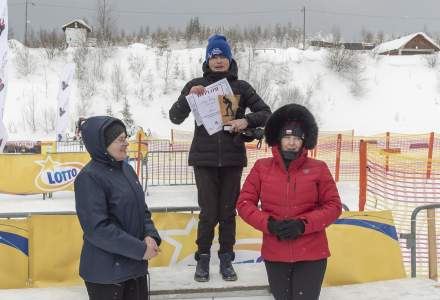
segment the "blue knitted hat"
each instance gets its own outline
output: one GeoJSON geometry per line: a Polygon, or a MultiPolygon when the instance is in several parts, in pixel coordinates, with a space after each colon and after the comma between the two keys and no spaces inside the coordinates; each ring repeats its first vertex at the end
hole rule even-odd
{"type": "Polygon", "coordinates": [[[232,58],[232,53],[229,45],[227,41],[225,36],[217,34],[211,36],[208,40],[208,44],[206,50],[206,54],[205,61],[208,62],[210,58],[211,58],[216,55],[222,55],[226,57],[230,62],[232,58]]]}

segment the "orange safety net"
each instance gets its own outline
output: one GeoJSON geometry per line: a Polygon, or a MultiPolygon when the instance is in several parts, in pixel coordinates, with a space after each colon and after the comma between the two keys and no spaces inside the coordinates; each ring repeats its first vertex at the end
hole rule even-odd
{"type": "MultiPolygon", "coordinates": [[[[411,233],[411,215],[415,208],[423,205],[440,203],[440,159],[428,159],[429,149],[413,145],[423,145],[427,138],[423,136],[402,136],[389,144],[388,149],[381,149],[380,145],[368,144],[365,157],[366,163],[365,176],[361,175],[361,186],[365,186],[365,210],[392,210],[397,233],[411,233]]],[[[431,259],[440,255],[440,247],[435,246],[440,242],[440,237],[434,233],[440,232],[440,223],[438,219],[438,214],[435,210],[432,217],[428,218],[427,211],[423,210],[418,215],[416,221],[416,231],[417,275],[427,276],[429,271],[428,230],[428,221],[432,221],[431,230],[431,237],[434,244],[435,253],[431,252],[431,259]]],[[[406,270],[410,272],[411,250],[406,248],[406,239],[399,239],[406,270]]]]}

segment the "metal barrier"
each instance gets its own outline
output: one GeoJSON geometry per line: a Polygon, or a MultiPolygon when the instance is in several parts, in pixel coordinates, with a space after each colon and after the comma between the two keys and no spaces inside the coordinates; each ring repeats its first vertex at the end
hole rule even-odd
{"type": "Polygon", "coordinates": [[[149,151],[144,162],[146,170],[145,183],[146,186],[164,185],[194,185],[195,183],[193,168],[187,164],[189,151],[155,151],[151,152],[149,151]]]}
{"type": "MultiPolygon", "coordinates": [[[[432,204],[420,206],[414,209],[411,215],[411,233],[401,233],[399,238],[406,239],[406,248],[411,249],[411,277],[416,277],[416,271],[417,273],[416,266],[417,251],[416,238],[416,221],[417,215],[420,211],[425,210],[432,210],[436,208],[440,208],[440,204],[432,204]]],[[[435,223],[434,224],[434,239],[435,237],[435,223]]],[[[436,252],[438,247],[433,247],[436,249],[432,249],[436,252]]],[[[428,245],[429,248],[432,245],[428,245]]],[[[433,221],[435,222],[435,217],[433,221]]],[[[431,261],[428,262],[431,264],[431,261]]]]}
{"type": "Polygon", "coordinates": [[[56,144],[56,152],[86,152],[86,149],[82,140],[76,140],[74,141],[57,141],[56,144]]]}
{"type": "MultiPolygon", "coordinates": [[[[29,217],[33,215],[76,215],[76,212],[72,211],[43,211],[39,212],[31,212],[9,213],[0,213],[0,219],[8,219],[25,218],[29,217]]],[[[165,212],[188,212],[192,213],[200,210],[199,206],[172,206],[168,207],[155,207],[149,208],[150,212],[156,213],[165,212]]]]}

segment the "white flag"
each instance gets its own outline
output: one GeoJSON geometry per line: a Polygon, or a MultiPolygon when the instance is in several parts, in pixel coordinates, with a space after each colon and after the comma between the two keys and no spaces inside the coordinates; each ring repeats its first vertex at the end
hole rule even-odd
{"type": "Polygon", "coordinates": [[[56,132],[57,136],[56,137],[57,141],[61,141],[63,136],[68,129],[69,123],[69,98],[71,89],[71,85],[74,74],[75,68],[75,64],[71,63],[65,65],[62,71],[60,78],[59,90],[57,98],[57,104],[56,132]]]}
{"type": "Polygon", "coordinates": [[[8,135],[5,127],[4,126],[2,121],[0,121],[0,153],[2,153],[7,141],[8,137],[8,135]]]}
{"type": "Polygon", "coordinates": [[[3,117],[5,109],[6,94],[7,84],[6,76],[8,72],[6,68],[8,60],[8,1],[4,0],[0,2],[0,152],[2,152],[7,140],[8,136],[5,125],[3,123],[3,117]]]}

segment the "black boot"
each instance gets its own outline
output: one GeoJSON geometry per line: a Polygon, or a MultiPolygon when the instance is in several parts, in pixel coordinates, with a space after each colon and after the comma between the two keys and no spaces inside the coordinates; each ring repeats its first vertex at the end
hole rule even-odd
{"type": "Polygon", "coordinates": [[[235,257],[234,253],[219,253],[220,265],[220,273],[222,276],[223,280],[228,281],[235,281],[238,279],[235,271],[232,265],[232,261],[233,261],[235,257]]]}
{"type": "Polygon", "coordinates": [[[200,282],[205,282],[209,281],[209,272],[210,254],[196,254],[197,265],[194,277],[194,280],[200,282]]]}

